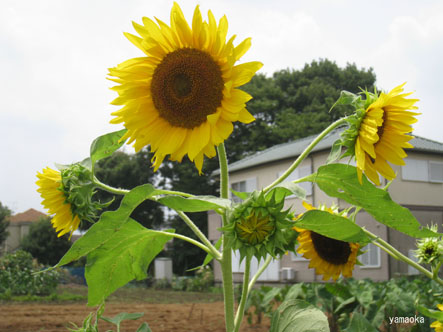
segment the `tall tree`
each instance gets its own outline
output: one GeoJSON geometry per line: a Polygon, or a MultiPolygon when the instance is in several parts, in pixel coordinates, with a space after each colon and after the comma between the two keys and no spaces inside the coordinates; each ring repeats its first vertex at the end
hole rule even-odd
{"type": "Polygon", "coordinates": [[[7,238],[9,234],[7,230],[9,223],[8,218],[11,214],[11,210],[0,202],[0,247],[7,238]]]}

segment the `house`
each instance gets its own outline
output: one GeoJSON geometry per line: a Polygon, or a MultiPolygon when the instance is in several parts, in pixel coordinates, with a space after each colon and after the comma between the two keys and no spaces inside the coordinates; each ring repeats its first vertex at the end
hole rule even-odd
{"type": "MultiPolygon", "coordinates": [[[[392,165],[398,176],[387,190],[394,201],[409,209],[422,225],[437,224],[442,232],[443,212],[443,143],[416,136],[411,142],[414,148],[406,150],[405,166],[392,165]]],[[[291,142],[278,145],[247,157],[230,165],[230,187],[235,190],[248,192],[262,189],[271,183],[284,172],[316,136],[311,136],[291,142]]],[[[386,280],[398,274],[418,274],[416,270],[392,258],[372,243],[363,249],[367,252],[358,257],[363,266],[355,266],[353,276],[358,279],[369,278],[376,281],[386,280]]],[[[259,280],[265,282],[306,281],[304,282],[321,281],[322,276],[316,275],[314,269],[308,269],[308,261],[301,257],[291,253],[278,260],[272,262],[259,280]]],[[[414,259],[415,240],[395,230],[389,229],[384,225],[377,222],[365,212],[360,212],[357,217],[357,223],[390,243],[404,254],[414,259]]],[[[323,139],[290,177],[288,180],[294,180],[316,172],[320,166],[325,164],[333,143],[340,137],[340,131],[336,130],[323,139]]],[[[327,197],[316,185],[306,182],[300,184],[306,191],[307,195],[306,200],[314,206],[335,204],[342,208],[349,207],[348,203],[336,198],[327,197]]],[[[215,241],[220,237],[221,217],[211,211],[208,215],[208,236],[211,241],[215,241]]],[[[234,282],[241,282],[245,264],[239,264],[239,255],[233,255],[234,282]]],[[[291,207],[297,214],[305,211],[300,200],[290,197],[286,201],[286,206],[291,207]]],[[[221,282],[221,272],[218,262],[214,262],[215,281],[221,282]]],[[[257,261],[251,263],[252,274],[258,267],[257,261]]],[[[384,179],[382,185],[387,183],[384,179]]],[[[218,175],[217,170],[213,175],[218,175]]]]}
{"type": "Polygon", "coordinates": [[[30,226],[33,222],[38,222],[41,218],[45,218],[48,216],[41,212],[31,208],[24,212],[16,214],[8,218],[9,224],[7,231],[10,233],[0,249],[1,252],[11,252],[17,249],[20,245],[22,238],[26,236],[29,232],[30,226]]]}

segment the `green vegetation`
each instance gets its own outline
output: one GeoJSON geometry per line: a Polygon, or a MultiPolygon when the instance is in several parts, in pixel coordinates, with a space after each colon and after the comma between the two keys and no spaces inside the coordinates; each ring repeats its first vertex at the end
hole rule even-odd
{"type": "Polygon", "coordinates": [[[6,219],[11,215],[11,210],[0,202],[0,247],[4,241],[5,241],[9,234],[7,231],[7,226],[8,228],[9,223],[6,219]]]}
{"type": "Polygon", "coordinates": [[[14,253],[5,255],[0,258],[0,295],[7,298],[16,295],[48,295],[54,292],[58,284],[59,274],[56,270],[46,272],[36,273],[43,270],[43,266],[39,265],[36,260],[33,260],[32,256],[27,252],[19,250],[14,253]]]}
{"type": "Polygon", "coordinates": [[[280,303],[284,301],[297,299],[306,301],[321,309],[328,318],[331,331],[344,331],[344,329],[354,326],[357,316],[360,324],[371,326],[370,331],[400,331],[400,324],[390,323],[390,318],[399,317],[411,317],[422,316],[425,323],[417,324],[411,330],[412,326],[408,326],[404,331],[429,331],[430,320],[418,312],[417,306],[421,305],[427,308],[434,308],[443,299],[443,287],[433,281],[423,277],[418,277],[410,279],[404,277],[383,282],[375,282],[367,279],[363,280],[345,279],[340,280],[336,283],[300,283],[290,286],[279,288],[264,286],[255,289],[251,292],[246,305],[248,310],[246,315],[249,323],[260,323],[263,315],[271,316],[280,303]]]}

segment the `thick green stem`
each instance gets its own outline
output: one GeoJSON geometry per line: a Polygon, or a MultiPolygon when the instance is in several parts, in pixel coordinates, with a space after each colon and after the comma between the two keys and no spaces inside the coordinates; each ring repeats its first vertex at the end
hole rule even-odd
{"type": "MultiPolygon", "coordinates": [[[[225,239],[223,235],[222,245],[223,249],[221,264],[223,288],[225,312],[225,323],[227,332],[232,332],[234,329],[234,291],[232,275],[232,255],[231,248],[225,245],[225,239]]],[[[223,143],[217,147],[220,170],[220,198],[228,198],[229,181],[228,166],[225,148],[223,143]]],[[[226,213],[223,213],[222,218],[223,226],[225,226],[227,222],[226,213]]]]}
{"type": "Polygon", "coordinates": [[[234,332],[238,332],[240,328],[243,318],[244,314],[244,310],[248,294],[249,287],[248,286],[250,274],[250,270],[251,258],[247,257],[245,261],[245,269],[243,279],[242,291],[241,298],[237,312],[235,318],[234,324],[235,328],[234,327],[234,332]]]}
{"type": "Polygon", "coordinates": [[[443,280],[422,266],[412,260],[408,257],[403,254],[384,240],[367,230],[363,229],[365,233],[371,237],[374,241],[374,243],[393,257],[404,262],[413,267],[425,275],[429,278],[437,282],[443,286],[443,280]]]}
{"type": "Polygon", "coordinates": [[[211,255],[216,259],[219,260],[221,259],[221,255],[220,253],[212,244],[200,230],[193,222],[184,212],[180,211],[176,211],[181,218],[203,243],[209,250],[211,255]]]}
{"type": "Polygon", "coordinates": [[[316,145],[328,134],[333,130],[346,122],[347,118],[346,117],[338,120],[333,123],[320,133],[305,149],[302,153],[286,171],[276,180],[264,189],[263,191],[266,192],[268,191],[278,184],[285,180],[301,163],[309,154],[316,145]]]}

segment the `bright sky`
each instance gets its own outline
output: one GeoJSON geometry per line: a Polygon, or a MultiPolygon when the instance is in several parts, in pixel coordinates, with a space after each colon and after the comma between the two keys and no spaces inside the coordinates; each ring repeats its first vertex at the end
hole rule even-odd
{"type": "MultiPolygon", "coordinates": [[[[144,55],[123,36],[123,32],[134,32],[130,21],[141,23],[142,16],[157,17],[168,23],[172,1],[148,0],[121,1],[117,0],[0,0],[0,61],[2,70],[0,82],[0,131],[5,138],[0,167],[0,201],[17,213],[33,208],[43,211],[35,183],[36,172],[47,166],[54,167],[54,163],[67,164],[81,160],[88,156],[90,144],[95,137],[122,127],[109,124],[110,114],[116,107],[109,104],[117,95],[108,89],[113,84],[106,80],[107,69],[129,58],[144,55]]],[[[263,73],[271,74],[277,70],[287,68],[299,69],[314,59],[327,58],[342,66],[349,62],[361,68],[373,67],[377,77],[377,86],[387,91],[407,80],[406,89],[420,99],[419,106],[422,114],[415,128],[415,134],[443,142],[443,117],[439,101],[443,88],[443,1],[433,0],[358,1],[346,0],[325,1],[208,0],[204,1],[182,0],[180,4],[186,17],[190,20],[196,4],[200,4],[204,16],[210,8],[218,20],[225,13],[229,22],[228,36],[237,34],[237,42],[252,36],[252,48],[241,60],[246,61],[258,60],[264,63],[263,73]]]]}

